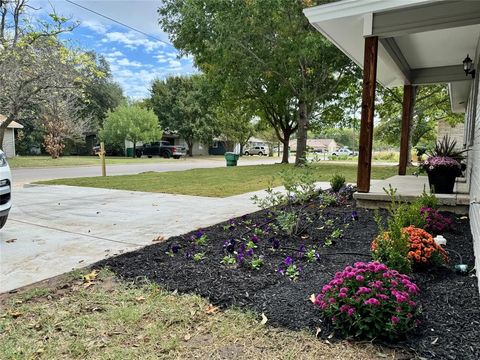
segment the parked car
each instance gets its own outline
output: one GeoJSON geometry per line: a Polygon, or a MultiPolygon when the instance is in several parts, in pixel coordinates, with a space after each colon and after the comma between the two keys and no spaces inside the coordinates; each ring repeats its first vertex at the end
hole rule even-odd
{"type": "Polygon", "coordinates": [[[168,158],[173,157],[174,159],[178,159],[182,156],[186,156],[186,147],[178,145],[172,145],[167,141],[158,141],[160,142],[155,142],[136,147],[135,151],[136,157],[147,156],[150,158],[153,156],[160,156],[164,158],[168,158]]]}
{"type": "Polygon", "coordinates": [[[358,153],[349,149],[350,148],[344,147],[337,150],[332,151],[331,156],[339,156],[341,155],[354,156],[358,155],[358,153]]]}
{"type": "Polygon", "coordinates": [[[249,155],[260,155],[258,156],[268,155],[268,147],[266,146],[254,146],[244,151],[244,155],[248,156],[249,155]]]}
{"type": "Polygon", "coordinates": [[[11,183],[12,179],[11,176],[11,172],[7,161],[6,156],[2,150],[0,150],[0,229],[4,226],[7,220],[8,216],[11,206],[11,183]]]}

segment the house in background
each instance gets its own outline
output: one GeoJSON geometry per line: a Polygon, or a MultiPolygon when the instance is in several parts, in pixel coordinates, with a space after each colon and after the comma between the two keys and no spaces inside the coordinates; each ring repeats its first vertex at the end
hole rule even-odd
{"type": "Polygon", "coordinates": [[[480,285],[480,68],[480,1],[426,0],[344,0],[305,9],[304,12],[311,24],[363,70],[362,112],[361,116],[356,199],[364,202],[375,201],[378,206],[384,194],[381,187],[388,187],[388,183],[409,184],[409,188],[403,187],[405,193],[415,188],[413,198],[421,195],[421,182],[425,182],[424,177],[405,176],[408,160],[410,131],[415,97],[415,87],[430,84],[448,84],[452,112],[465,113],[465,121],[462,145],[467,151],[467,168],[463,179],[457,178],[457,189],[453,200],[446,195],[436,194],[440,205],[451,206],[454,211],[461,210],[469,213],[470,224],[473,237],[477,277],[480,285]],[[404,86],[401,126],[399,176],[387,179],[377,185],[371,183],[372,150],[376,91],[377,82],[386,87],[404,86]]]}
{"type": "MultiPolygon", "coordinates": [[[[315,152],[326,152],[330,153],[338,149],[338,145],[334,139],[307,139],[307,148],[315,152]]],[[[297,143],[297,139],[294,139],[290,140],[289,145],[291,151],[296,151],[297,143]]]]}
{"type": "MultiPolygon", "coordinates": [[[[19,129],[23,129],[22,125],[14,121],[8,125],[8,126],[5,132],[3,141],[2,148],[7,157],[12,157],[16,156],[15,145],[15,130],[19,129]]],[[[6,118],[6,117],[0,114],[0,124],[4,122],[6,118]]]]}

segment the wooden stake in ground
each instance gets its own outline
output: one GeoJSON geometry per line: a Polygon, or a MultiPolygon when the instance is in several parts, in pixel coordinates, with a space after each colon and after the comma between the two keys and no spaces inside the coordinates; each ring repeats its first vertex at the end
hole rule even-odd
{"type": "Polygon", "coordinates": [[[98,154],[100,158],[101,162],[102,172],[102,177],[105,177],[106,175],[106,170],[105,155],[105,151],[104,142],[101,142],[100,147],[100,151],[98,154]]]}

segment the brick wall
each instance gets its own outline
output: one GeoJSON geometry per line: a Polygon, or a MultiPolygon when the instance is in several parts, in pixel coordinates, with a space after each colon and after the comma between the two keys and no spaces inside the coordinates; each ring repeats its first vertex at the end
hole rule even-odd
{"type": "Polygon", "coordinates": [[[457,142],[457,148],[462,150],[464,143],[464,136],[465,128],[463,123],[457,125],[453,127],[448,124],[447,122],[443,121],[439,121],[438,123],[437,136],[437,140],[441,140],[445,135],[449,135],[449,137],[457,142]]]}

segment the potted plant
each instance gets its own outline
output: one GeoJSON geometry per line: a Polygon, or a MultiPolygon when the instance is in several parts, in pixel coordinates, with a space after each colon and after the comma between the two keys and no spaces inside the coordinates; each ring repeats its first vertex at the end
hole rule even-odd
{"type": "Polygon", "coordinates": [[[456,145],[456,141],[451,139],[448,135],[445,135],[442,140],[437,142],[434,148],[428,152],[428,158],[419,166],[427,173],[431,190],[437,193],[452,194],[456,177],[461,175],[462,171],[462,166],[461,162],[464,158],[463,153],[467,150],[459,150],[455,149],[456,145]]]}

